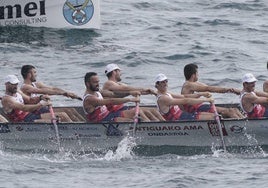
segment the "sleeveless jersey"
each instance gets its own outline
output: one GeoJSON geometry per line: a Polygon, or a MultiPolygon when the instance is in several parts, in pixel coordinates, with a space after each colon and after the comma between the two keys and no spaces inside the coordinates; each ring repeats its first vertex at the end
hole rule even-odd
{"type": "MultiPolygon", "coordinates": [[[[84,107],[84,102],[87,97],[93,97],[93,95],[89,94],[87,94],[83,96],[83,109],[85,113],[88,120],[89,121],[96,122],[100,122],[110,113],[105,105],[95,107],[94,111],[90,113],[87,112],[84,107]]],[[[97,94],[97,98],[99,99],[103,99],[103,98],[100,92],[96,92],[97,94]]]]}
{"type": "MultiPolygon", "coordinates": [[[[31,93],[30,97],[37,97],[38,95],[34,93],[31,93]]],[[[31,85],[36,88],[38,87],[36,85],[33,81],[31,85]]],[[[25,84],[24,83],[21,87],[21,89],[23,85],[27,85],[25,84]]]]}
{"type": "MultiPolygon", "coordinates": [[[[9,113],[7,113],[8,118],[13,122],[23,122],[25,117],[29,114],[29,112],[21,111],[23,110],[14,109],[9,113]]],[[[21,94],[20,93],[16,93],[16,96],[12,96],[16,101],[22,104],[24,104],[24,101],[21,94]]]]}
{"type": "MultiPolygon", "coordinates": [[[[244,112],[245,112],[248,118],[257,118],[264,117],[264,114],[268,114],[265,112],[267,111],[265,107],[259,104],[254,104],[253,108],[251,112],[247,112],[243,107],[242,102],[242,97],[243,99],[244,95],[250,93],[248,92],[242,92],[240,96],[240,106],[243,111],[244,112]]],[[[250,92],[251,94],[256,95],[254,92],[250,92]]]]}
{"type": "MultiPolygon", "coordinates": [[[[170,106],[169,105],[169,109],[168,112],[164,113],[166,112],[161,111],[160,107],[158,103],[159,98],[163,95],[157,95],[157,107],[160,113],[165,119],[165,120],[170,121],[172,121],[179,120],[181,115],[183,111],[180,109],[178,105],[170,106]]],[[[172,97],[168,92],[166,95],[171,98],[172,98],[172,97]]]]}

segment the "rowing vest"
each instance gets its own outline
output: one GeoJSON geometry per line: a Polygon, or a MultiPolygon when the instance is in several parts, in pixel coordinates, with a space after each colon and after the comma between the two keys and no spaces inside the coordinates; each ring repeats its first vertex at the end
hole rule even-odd
{"type": "MultiPolygon", "coordinates": [[[[160,113],[165,119],[165,120],[170,121],[180,120],[179,119],[183,111],[180,109],[178,105],[170,106],[169,105],[169,109],[168,112],[164,113],[166,112],[161,111],[160,107],[158,103],[159,98],[163,95],[157,95],[157,107],[160,113]]],[[[168,93],[166,95],[170,97],[171,98],[173,97],[168,93]]]]}
{"type": "MultiPolygon", "coordinates": [[[[266,112],[266,108],[263,106],[259,104],[254,104],[253,108],[251,112],[247,112],[243,107],[242,103],[242,99],[244,95],[250,93],[248,92],[242,92],[240,96],[240,106],[244,113],[246,113],[247,117],[250,118],[257,118],[264,117],[264,114],[268,114],[266,112]]],[[[251,94],[256,95],[254,92],[250,92],[251,94]]]]}
{"type": "MultiPolygon", "coordinates": [[[[83,96],[83,108],[86,115],[88,121],[93,122],[100,122],[110,113],[105,105],[95,107],[94,111],[90,113],[87,112],[84,107],[84,102],[87,97],[92,97],[95,95],[87,94],[83,96]]],[[[103,99],[103,98],[100,92],[96,92],[98,100],[99,99],[103,99]]]]}
{"type": "MultiPolygon", "coordinates": [[[[17,109],[13,109],[11,112],[6,114],[10,121],[15,122],[23,122],[25,117],[30,113],[28,112],[27,112],[17,109]]],[[[12,96],[16,101],[22,104],[24,104],[24,101],[21,94],[20,93],[16,93],[16,96],[12,96]]]]}
{"type": "MultiPolygon", "coordinates": [[[[31,97],[36,97],[39,96],[35,93],[31,93],[31,97]]],[[[37,88],[36,84],[34,83],[30,84],[35,88],[37,88]]]]}
{"type": "MultiPolygon", "coordinates": [[[[31,93],[30,97],[36,97],[39,96],[35,93],[31,93]]],[[[36,84],[33,82],[30,84],[35,88],[37,88],[36,84]]],[[[21,87],[21,89],[23,85],[25,85],[24,83],[21,87]]]]}

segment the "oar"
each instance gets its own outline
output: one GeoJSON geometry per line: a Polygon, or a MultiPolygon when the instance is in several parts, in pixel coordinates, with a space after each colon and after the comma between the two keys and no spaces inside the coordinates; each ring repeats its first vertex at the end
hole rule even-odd
{"type": "Polygon", "coordinates": [[[50,115],[51,113],[52,122],[54,126],[55,130],[56,139],[58,147],[58,150],[61,151],[61,147],[59,134],[57,122],[56,118],[52,105],[50,105],[49,107],[50,115]]]}
{"type": "Polygon", "coordinates": [[[139,102],[136,102],[135,113],[134,119],[133,130],[133,136],[137,135],[136,134],[136,129],[138,121],[139,113],[139,102]]]}
{"type": "Polygon", "coordinates": [[[84,100],[80,97],[76,97],[74,98],[81,101],[84,100]]]}
{"type": "Polygon", "coordinates": [[[69,93],[67,92],[66,91],[63,95],[67,97],[69,97],[73,99],[76,99],[81,101],[84,100],[80,97],[76,95],[75,94],[71,96],[67,94],[69,93]]]}
{"type": "Polygon", "coordinates": [[[222,126],[220,120],[219,115],[216,109],[216,107],[214,103],[211,104],[215,115],[215,119],[218,125],[219,133],[220,133],[221,141],[224,152],[227,152],[225,143],[223,135],[222,126]]]}

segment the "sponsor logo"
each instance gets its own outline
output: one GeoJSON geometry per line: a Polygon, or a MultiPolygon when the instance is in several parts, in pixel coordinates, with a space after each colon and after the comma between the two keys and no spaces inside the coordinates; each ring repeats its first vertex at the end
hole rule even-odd
{"type": "MultiPolygon", "coordinates": [[[[220,136],[220,132],[219,127],[216,121],[209,121],[208,123],[208,127],[210,132],[212,136],[220,136]]],[[[221,122],[223,136],[227,136],[228,135],[223,122],[221,122]]]]}
{"type": "Polygon", "coordinates": [[[38,15],[43,16],[41,15],[46,15],[45,10],[45,0],[41,1],[39,1],[39,3],[34,2],[30,2],[26,4],[23,6],[19,4],[18,3],[13,6],[11,5],[0,6],[0,20],[7,19],[13,19],[22,18],[23,16],[23,15],[27,17],[34,17],[38,15]]]}
{"type": "Polygon", "coordinates": [[[244,127],[241,127],[237,125],[235,125],[231,127],[230,130],[235,133],[242,133],[244,129],[244,127]]]}
{"type": "Polygon", "coordinates": [[[93,4],[91,0],[67,0],[64,5],[63,8],[63,13],[64,17],[69,24],[80,26],[78,25],[83,25],[87,23],[92,19],[94,12],[94,8],[93,4]]]}

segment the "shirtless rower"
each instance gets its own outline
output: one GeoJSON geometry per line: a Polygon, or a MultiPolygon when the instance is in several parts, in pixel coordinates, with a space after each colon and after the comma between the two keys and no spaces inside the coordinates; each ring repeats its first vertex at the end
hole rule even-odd
{"type": "MultiPolygon", "coordinates": [[[[104,84],[103,86],[103,90],[108,90],[114,92],[125,92],[125,94],[121,97],[125,97],[132,94],[132,92],[137,92],[141,94],[142,95],[146,95],[151,94],[156,95],[155,91],[149,88],[135,87],[127,85],[123,83],[121,83],[121,70],[117,64],[108,64],[105,69],[105,73],[108,79],[104,84]]],[[[139,109],[142,109],[147,117],[151,120],[154,121],[165,121],[165,120],[156,108],[150,107],[142,107],[139,109]]],[[[123,105],[110,105],[109,107],[108,105],[109,110],[113,110],[115,111],[123,108],[124,109],[125,109],[129,108],[123,105]]]]}
{"type": "MultiPolygon", "coordinates": [[[[192,94],[196,92],[202,92],[223,93],[229,93],[231,92],[236,94],[240,94],[240,90],[232,88],[228,88],[215,86],[209,86],[205,84],[198,81],[199,76],[198,73],[198,66],[194,64],[187,64],[184,68],[184,75],[186,80],[182,87],[181,92],[181,94],[185,95],[186,94],[192,94]]],[[[229,108],[219,107],[217,106],[216,108],[219,114],[220,113],[223,117],[236,118],[245,118],[237,108],[229,108]]],[[[212,106],[208,104],[203,104],[191,105],[185,104],[187,105],[183,105],[185,111],[192,113],[192,112],[197,111],[209,112],[213,112],[212,106]]]]}

